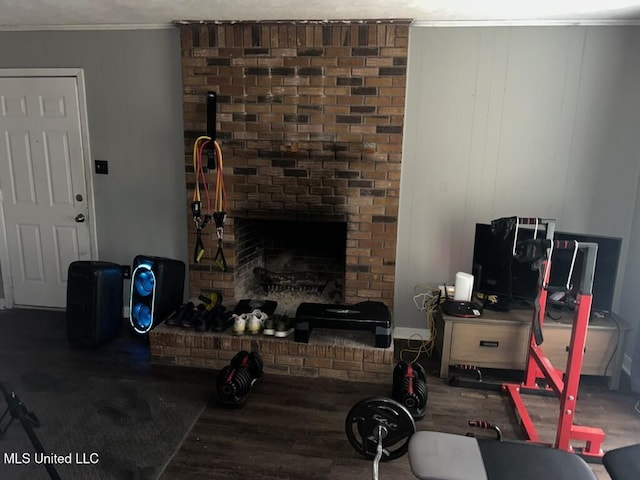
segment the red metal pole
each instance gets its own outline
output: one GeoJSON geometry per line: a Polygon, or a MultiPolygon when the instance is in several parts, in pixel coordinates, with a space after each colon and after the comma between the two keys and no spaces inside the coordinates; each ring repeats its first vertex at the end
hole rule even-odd
{"type": "Polygon", "coordinates": [[[564,389],[559,397],[560,403],[560,410],[558,422],[555,447],[563,450],[572,451],[570,443],[573,423],[574,419],[585,345],[591,308],[592,295],[579,295],[577,299],[577,308],[574,317],[569,350],[565,372],[564,389]]]}

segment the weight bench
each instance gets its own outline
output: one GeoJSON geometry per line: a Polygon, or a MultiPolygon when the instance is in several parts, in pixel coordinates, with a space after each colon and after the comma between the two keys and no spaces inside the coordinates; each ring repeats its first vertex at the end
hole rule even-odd
{"type": "MultiPolygon", "coordinates": [[[[598,480],[584,460],[576,454],[565,451],[531,443],[503,442],[493,439],[484,439],[431,431],[418,431],[410,438],[408,449],[411,469],[416,477],[424,480],[598,480]]],[[[613,450],[604,454],[603,463],[612,480],[637,480],[640,476],[640,444],[613,450]]]]}

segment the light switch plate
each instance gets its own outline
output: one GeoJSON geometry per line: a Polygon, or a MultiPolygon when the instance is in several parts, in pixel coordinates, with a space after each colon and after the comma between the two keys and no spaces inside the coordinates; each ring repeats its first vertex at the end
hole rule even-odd
{"type": "Polygon", "coordinates": [[[95,160],[95,173],[98,174],[108,174],[108,162],[105,160],[95,160]]]}

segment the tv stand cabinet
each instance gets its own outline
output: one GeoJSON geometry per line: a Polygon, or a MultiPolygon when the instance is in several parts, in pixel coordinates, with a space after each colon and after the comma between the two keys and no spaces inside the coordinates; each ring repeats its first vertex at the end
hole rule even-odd
{"type": "MultiPolygon", "coordinates": [[[[507,312],[497,312],[485,310],[480,318],[465,318],[449,316],[439,311],[435,316],[436,344],[441,356],[440,378],[449,378],[449,367],[459,365],[487,368],[525,370],[532,315],[532,310],[514,310],[507,312]]],[[[613,390],[618,389],[624,353],[624,340],[630,329],[628,323],[614,313],[607,317],[599,318],[593,317],[589,324],[582,369],[582,375],[607,376],[609,389],[613,390]]],[[[565,370],[574,312],[564,312],[561,320],[554,320],[549,317],[544,320],[542,349],[555,368],[565,370]]]]}

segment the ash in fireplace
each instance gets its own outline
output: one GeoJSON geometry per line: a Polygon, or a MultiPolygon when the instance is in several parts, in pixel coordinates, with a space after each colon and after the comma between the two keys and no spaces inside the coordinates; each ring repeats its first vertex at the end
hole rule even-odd
{"type": "MultiPolygon", "coordinates": [[[[286,314],[293,317],[298,306],[303,302],[320,303],[342,303],[343,299],[343,281],[334,279],[324,281],[321,288],[315,289],[305,288],[305,286],[284,283],[279,285],[273,285],[267,289],[259,282],[259,277],[266,273],[258,270],[258,274],[254,277],[254,281],[242,288],[237,289],[236,296],[239,298],[266,299],[275,301],[279,304],[275,312],[281,314],[286,314]]],[[[283,280],[291,280],[288,276],[284,276],[283,280]]],[[[274,279],[282,279],[277,274],[274,279]]]]}

